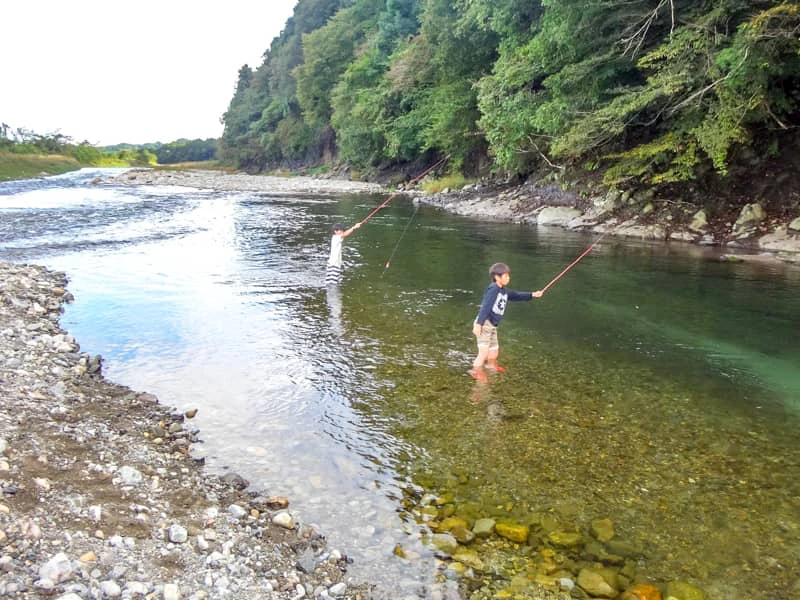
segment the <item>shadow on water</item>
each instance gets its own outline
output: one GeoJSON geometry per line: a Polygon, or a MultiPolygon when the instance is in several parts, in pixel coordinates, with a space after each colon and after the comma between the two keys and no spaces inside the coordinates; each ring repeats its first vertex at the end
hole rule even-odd
{"type": "Polygon", "coordinates": [[[720,263],[696,249],[605,240],[540,300],[511,304],[500,330],[502,362],[509,370],[478,383],[465,375],[476,350],[470,331],[491,263],[501,260],[512,265],[512,289],[539,289],[596,238],[562,232],[465,220],[422,206],[411,225],[412,204],[399,198],[345,242],[345,277],[340,289],[323,287],[331,224],[356,222],[383,199],[371,197],[292,198],[165,188],[97,188],[66,178],[68,191],[0,187],[0,258],[40,262],[68,273],[75,300],[63,321],[87,352],[104,354],[107,376],[182,409],[198,406],[197,424],[205,440],[193,452],[206,456],[209,470],[235,469],[257,489],[288,496],[298,520],[315,523],[354,559],[350,575],[380,583],[390,597],[456,592],[458,586],[488,595],[527,581],[522,597],[555,573],[571,575],[594,561],[614,565],[630,577],[689,581],[705,589],[710,600],[795,597],[800,559],[800,449],[796,442],[800,388],[797,295],[800,283],[791,270],[720,263]],[[529,526],[528,543],[519,547],[496,536],[474,541],[459,573],[426,542],[447,517],[496,519],[529,526]],[[601,544],[592,528],[598,518],[613,523],[614,538],[601,544]],[[385,262],[408,225],[388,270],[385,262]]]}

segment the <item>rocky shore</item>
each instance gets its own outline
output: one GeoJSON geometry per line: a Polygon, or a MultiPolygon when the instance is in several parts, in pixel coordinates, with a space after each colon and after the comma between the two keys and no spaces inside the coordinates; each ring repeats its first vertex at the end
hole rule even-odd
{"type": "Polygon", "coordinates": [[[786,262],[800,264],[800,206],[779,215],[769,213],[766,208],[757,202],[748,203],[734,213],[714,214],[693,204],[674,199],[657,198],[649,191],[634,193],[613,190],[593,195],[565,191],[555,184],[544,185],[528,182],[516,185],[500,185],[473,184],[456,191],[446,190],[442,193],[421,197],[419,201],[459,214],[474,217],[565,228],[574,231],[586,231],[641,240],[686,243],[719,249],[722,260],[746,260],[772,258],[786,262]]]}
{"type": "MultiPolygon", "coordinates": [[[[679,199],[657,198],[650,190],[634,193],[613,190],[591,194],[566,191],[556,184],[529,181],[521,183],[482,182],[468,185],[461,189],[427,195],[417,190],[407,190],[419,202],[469,217],[564,228],[575,231],[586,231],[641,240],[687,243],[716,249],[722,259],[731,261],[775,259],[800,265],[800,206],[773,215],[759,202],[748,203],[735,213],[715,214],[679,199]]],[[[381,184],[330,178],[264,176],[205,170],[172,171],[151,169],[134,169],[104,182],[135,185],[179,185],[226,191],[248,191],[279,194],[387,193],[381,184]]]]}
{"type": "Polygon", "coordinates": [[[192,425],[193,410],[182,415],[160,404],[154,396],[116,385],[102,378],[102,359],[80,352],[79,345],[58,324],[63,305],[71,300],[65,275],[37,266],[0,263],[0,578],[0,596],[14,598],[56,598],[66,600],[109,598],[195,599],[210,598],[263,599],[338,598],[378,598],[368,586],[354,584],[348,577],[345,552],[328,547],[322,534],[315,525],[296,522],[288,499],[246,490],[247,483],[233,473],[221,478],[208,474],[187,450],[200,433],[192,425]]]}

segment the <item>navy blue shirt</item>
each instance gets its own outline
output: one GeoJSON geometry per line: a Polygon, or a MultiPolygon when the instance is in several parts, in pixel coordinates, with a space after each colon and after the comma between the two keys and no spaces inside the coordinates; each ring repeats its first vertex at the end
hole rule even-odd
{"type": "Polygon", "coordinates": [[[508,301],[517,301],[532,300],[532,294],[529,292],[521,292],[501,287],[494,282],[487,288],[484,294],[476,321],[481,327],[488,318],[494,327],[498,326],[503,317],[505,310],[508,301]]]}

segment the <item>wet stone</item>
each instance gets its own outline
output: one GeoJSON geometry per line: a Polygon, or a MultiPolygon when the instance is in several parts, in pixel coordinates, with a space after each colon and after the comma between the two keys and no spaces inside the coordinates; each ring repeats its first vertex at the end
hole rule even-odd
{"type": "Polygon", "coordinates": [[[473,527],[473,532],[477,538],[487,538],[494,534],[495,526],[495,520],[488,518],[481,518],[476,521],[473,527]]]}

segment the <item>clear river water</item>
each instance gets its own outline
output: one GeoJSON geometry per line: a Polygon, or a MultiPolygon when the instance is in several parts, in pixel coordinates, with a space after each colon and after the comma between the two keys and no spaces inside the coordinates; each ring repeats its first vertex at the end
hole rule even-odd
{"type": "Polygon", "coordinates": [[[91,180],[109,170],[85,170],[62,176],[0,184],[0,260],[38,263],[67,273],[75,301],[67,307],[61,323],[89,354],[102,354],[107,378],[155,396],[179,410],[200,409],[194,421],[204,441],[193,449],[213,472],[235,471],[266,493],[288,496],[298,520],[319,525],[331,544],[352,556],[351,576],[379,583],[401,596],[425,595],[438,586],[453,595],[459,575],[427,545],[429,526],[451,513],[471,521],[484,516],[532,526],[531,546],[480,540],[473,544],[484,567],[466,572],[471,590],[498,590],[540,573],[543,559],[562,561],[565,569],[620,554],[639,579],[690,581],[714,600],[797,598],[800,592],[800,269],[778,264],[721,262],[707,249],[608,238],[537,301],[512,303],[500,328],[502,373],[477,383],[466,374],[476,350],[471,328],[493,261],[512,266],[511,289],[539,290],[592,242],[592,237],[558,230],[466,219],[421,205],[414,217],[412,201],[400,197],[344,242],[345,274],[340,288],[328,291],[323,281],[332,223],[361,220],[385,198],[365,195],[297,197],[158,186],[92,185],[91,180]],[[615,536],[606,546],[592,540],[592,521],[610,519],[615,536]],[[552,533],[581,533],[583,543],[559,547],[552,533]],[[388,269],[384,266],[405,230],[388,269]]]}

